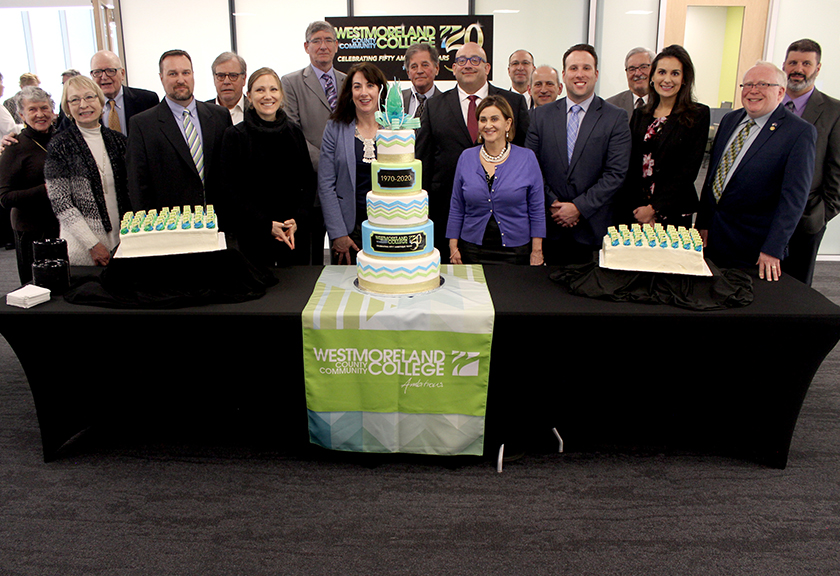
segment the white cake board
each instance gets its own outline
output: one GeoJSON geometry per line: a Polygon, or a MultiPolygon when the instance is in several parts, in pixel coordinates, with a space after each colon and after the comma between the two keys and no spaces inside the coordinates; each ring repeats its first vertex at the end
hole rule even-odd
{"type": "Polygon", "coordinates": [[[662,273],[680,275],[703,276],[714,276],[705,260],[703,261],[704,272],[698,274],[669,272],[646,269],[623,267],[606,266],[604,263],[604,251],[603,248],[599,250],[599,265],[601,268],[634,272],[647,272],[662,273]]]}
{"type": "MultiPolygon", "coordinates": [[[[139,258],[153,256],[170,255],[183,254],[196,253],[198,252],[186,251],[172,251],[165,254],[149,254],[143,255],[125,256],[121,254],[121,248],[119,245],[116,252],[114,255],[115,258],[139,258]]],[[[219,245],[217,249],[213,250],[207,250],[202,252],[219,251],[227,249],[224,233],[220,231],[218,234],[218,239],[219,245]]]]}

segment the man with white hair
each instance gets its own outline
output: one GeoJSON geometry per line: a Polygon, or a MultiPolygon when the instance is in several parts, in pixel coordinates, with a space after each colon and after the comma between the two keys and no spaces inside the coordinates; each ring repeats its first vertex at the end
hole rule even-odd
{"type": "Polygon", "coordinates": [[[156,106],[160,100],[155,92],[138,88],[130,88],[125,83],[125,70],[120,58],[113,51],[103,50],[95,53],[91,59],[90,77],[101,87],[106,100],[102,113],[102,123],[107,127],[128,136],[129,120],[133,116],[156,106]]]}
{"type": "Polygon", "coordinates": [[[605,100],[607,102],[625,110],[628,115],[628,121],[632,116],[633,110],[642,106],[647,103],[650,86],[649,81],[651,64],[656,55],[650,49],[643,47],[636,47],[629,51],[625,58],[625,71],[629,88],[605,100]]]}
{"type": "Polygon", "coordinates": [[[708,173],[701,197],[696,224],[706,244],[706,256],[720,267],[753,268],[757,263],[759,277],[773,282],[781,276],[781,261],[785,258],[789,241],[805,208],[814,169],[816,129],[781,105],[785,93],[786,77],[783,72],[770,62],[759,62],[745,73],[741,86],[743,109],[732,111],[722,119],[713,147],[708,173]]]}

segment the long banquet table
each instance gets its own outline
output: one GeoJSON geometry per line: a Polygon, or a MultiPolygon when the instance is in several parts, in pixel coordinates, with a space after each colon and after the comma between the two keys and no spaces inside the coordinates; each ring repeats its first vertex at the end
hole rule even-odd
{"type": "MultiPolygon", "coordinates": [[[[786,276],[775,284],[754,279],[755,301],[745,308],[697,313],[668,306],[602,301],[572,296],[549,279],[550,268],[485,267],[485,273],[496,311],[489,389],[485,454],[495,453],[500,442],[510,441],[527,450],[550,447],[555,427],[570,451],[615,445],[670,445],[724,452],[784,469],[798,415],[815,372],[840,338],[840,308],[815,291],[786,276]]],[[[280,283],[259,300],[171,310],[118,310],[69,304],[61,299],[27,310],[6,306],[0,312],[0,332],[13,348],[28,378],[39,420],[45,462],[56,458],[62,445],[86,428],[104,421],[113,425],[137,426],[146,418],[179,418],[198,413],[207,415],[207,426],[227,420],[232,411],[244,411],[283,433],[285,443],[304,446],[307,440],[302,358],[301,314],[322,268],[300,267],[275,271],[280,283]]]]}

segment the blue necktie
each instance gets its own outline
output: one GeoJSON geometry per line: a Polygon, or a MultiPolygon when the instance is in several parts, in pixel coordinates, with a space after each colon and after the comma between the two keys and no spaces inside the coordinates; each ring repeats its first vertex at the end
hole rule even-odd
{"type": "Polygon", "coordinates": [[[578,105],[573,105],[570,110],[570,115],[567,124],[567,150],[568,162],[570,165],[573,154],[575,145],[579,130],[579,118],[578,114],[582,107],[578,105]]]}

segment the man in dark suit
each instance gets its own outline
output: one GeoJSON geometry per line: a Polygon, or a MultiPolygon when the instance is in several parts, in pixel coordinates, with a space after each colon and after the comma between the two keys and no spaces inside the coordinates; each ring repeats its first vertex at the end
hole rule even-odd
{"type": "Polygon", "coordinates": [[[243,121],[245,111],[248,106],[248,100],[243,91],[246,83],[247,67],[245,59],[233,52],[227,51],[220,54],[211,65],[211,69],[217,94],[216,98],[205,101],[223,107],[229,111],[233,124],[237,124],[243,121]]]}
{"type": "Polygon", "coordinates": [[[427,100],[442,93],[434,84],[434,80],[439,72],[439,54],[436,48],[427,42],[412,44],[406,51],[404,63],[404,68],[411,83],[411,87],[402,91],[405,112],[416,117],[421,117],[423,109],[427,100]]]}
{"type": "Polygon", "coordinates": [[[749,268],[758,264],[759,278],[778,281],[789,240],[801,216],[807,200],[814,168],[816,132],[813,126],[800,119],[780,104],[785,93],[786,75],[770,62],[759,62],[745,74],[742,86],[743,109],[730,112],[722,120],[714,142],[708,173],[701,197],[696,224],[706,244],[706,256],[719,266],[749,268]]]}
{"type": "Polygon", "coordinates": [[[91,76],[103,91],[106,101],[102,114],[103,125],[121,132],[127,136],[131,117],[147,110],[157,105],[160,100],[155,92],[138,88],[131,88],[124,84],[125,80],[125,70],[119,57],[113,52],[104,49],[94,54],[91,60],[91,76]]]}
{"type": "MultiPolygon", "coordinates": [[[[162,55],[159,62],[160,76],[166,96],[159,105],[132,118],[126,154],[130,198],[134,211],[175,206],[217,204],[222,180],[220,158],[222,138],[226,128],[232,125],[230,115],[224,108],[198,101],[193,97],[194,81],[191,58],[184,50],[171,50],[162,55]]],[[[224,210],[217,210],[222,217],[224,210]]]]}
{"type": "Polygon", "coordinates": [[[649,88],[649,79],[651,72],[650,67],[655,55],[651,50],[643,47],[636,47],[629,51],[625,58],[625,71],[629,88],[605,100],[607,102],[625,110],[629,120],[632,116],[634,109],[647,103],[649,88]]]}
{"type": "Polygon", "coordinates": [[[598,78],[597,55],[594,48],[587,44],[577,44],[565,52],[563,59],[563,78],[568,97],[532,110],[531,125],[525,145],[534,151],[540,164],[546,184],[547,234],[543,244],[546,262],[550,264],[582,263],[589,260],[600,245],[612,218],[611,205],[613,197],[624,181],[628,168],[631,149],[631,135],[624,112],[595,95],[595,84],[598,78]]]}
{"type": "Polygon", "coordinates": [[[787,76],[787,90],[782,103],[796,115],[814,125],[817,131],[815,166],[809,197],[802,217],[789,243],[789,253],[785,261],[786,273],[811,286],[817,254],[828,222],[840,212],[840,101],[821,92],[813,86],[821,67],[821,46],[813,40],[803,39],[791,44],[788,48],[783,69],[787,76]]]}
{"type": "Polygon", "coordinates": [[[456,166],[462,152],[475,145],[478,132],[475,111],[481,100],[488,95],[499,95],[505,98],[513,109],[515,132],[514,143],[522,146],[529,122],[528,111],[524,99],[521,95],[495,87],[486,81],[491,66],[487,61],[485,52],[477,43],[469,42],[458,50],[453,65],[457,83],[456,87],[428,101],[421,118],[421,126],[417,136],[416,157],[423,162],[423,185],[429,196],[430,218],[435,221],[435,246],[444,254],[449,254],[449,244],[445,236],[456,166]]]}
{"type": "MultiPolygon", "coordinates": [[[[338,94],[345,79],[345,74],[335,69],[332,63],[337,51],[337,39],[334,27],[326,21],[316,21],[309,24],[305,33],[304,48],[310,59],[310,64],[301,70],[284,75],[281,80],[285,96],[284,110],[289,118],[300,126],[306,140],[313,167],[317,174],[323,133],[330,115],[334,109],[338,94]]],[[[311,249],[313,264],[322,265],[324,258],[324,241],[326,232],[319,198],[316,194],[315,203],[311,215],[312,220],[309,226],[311,233],[311,249]]]]}

